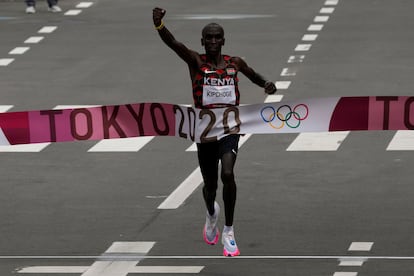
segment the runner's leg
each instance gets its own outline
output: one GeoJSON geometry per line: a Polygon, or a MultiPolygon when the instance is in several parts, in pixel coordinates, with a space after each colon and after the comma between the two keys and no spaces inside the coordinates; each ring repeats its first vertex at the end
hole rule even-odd
{"type": "Polygon", "coordinates": [[[234,177],[234,171],[233,171],[236,159],[236,155],[232,152],[228,152],[223,155],[221,160],[222,164],[221,177],[223,184],[223,196],[225,211],[225,226],[232,226],[233,224],[234,212],[237,192],[237,188],[234,177]]]}
{"type": "Polygon", "coordinates": [[[221,146],[220,150],[221,158],[221,179],[223,183],[223,196],[225,211],[225,226],[232,226],[233,224],[234,212],[236,200],[237,190],[234,173],[234,168],[237,156],[238,148],[239,135],[230,135],[221,139],[221,146]]]}
{"type": "Polygon", "coordinates": [[[213,142],[211,143],[197,144],[198,152],[198,156],[200,169],[204,180],[203,193],[204,200],[208,211],[210,215],[214,215],[215,211],[214,206],[218,184],[218,164],[219,160],[218,151],[218,142],[213,142]]]}

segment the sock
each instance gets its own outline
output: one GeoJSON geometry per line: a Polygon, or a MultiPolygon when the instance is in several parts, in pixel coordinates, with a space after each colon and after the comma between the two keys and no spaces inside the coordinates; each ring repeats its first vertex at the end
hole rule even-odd
{"type": "Polygon", "coordinates": [[[225,231],[226,233],[229,232],[234,232],[233,227],[234,226],[227,226],[225,225],[223,230],[223,234],[225,231]]]}

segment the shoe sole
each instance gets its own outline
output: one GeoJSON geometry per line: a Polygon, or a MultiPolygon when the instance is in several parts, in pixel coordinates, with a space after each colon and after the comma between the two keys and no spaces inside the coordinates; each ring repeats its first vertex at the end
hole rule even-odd
{"type": "Polygon", "coordinates": [[[235,257],[240,255],[240,252],[238,248],[235,252],[231,252],[227,251],[224,247],[223,251],[223,255],[226,257],[235,257]]]}
{"type": "Polygon", "coordinates": [[[220,235],[218,228],[216,231],[216,235],[213,241],[209,241],[206,234],[206,227],[204,227],[203,230],[203,237],[205,242],[209,245],[215,245],[218,243],[219,237],[219,233],[220,235]]]}

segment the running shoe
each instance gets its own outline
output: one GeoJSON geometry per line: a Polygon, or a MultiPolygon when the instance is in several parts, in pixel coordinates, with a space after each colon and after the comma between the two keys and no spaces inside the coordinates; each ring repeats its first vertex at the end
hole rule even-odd
{"type": "Polygon", "coordinates": [[[34,14],[36,11],[34,6],[27,6],[25,11],[26,11],[27,14],[34,14]]]}
{"type": "Polygon", "coordinates": [[[213,216],[209,215],[208,210],[207,212],[205,225],[203,229],[203,237],[205,242],[210,245],[216,245],[219,239],[219,230],[217,226],[218,218],[219,216],[220,208],[217,202],[215,202],[214,205],[215,210],[215,214],[213,216]]]}
{"type": "Polygon", "coordinates": [[[55,13],[63,12],[62,11],[62,10],[59,6],[55,5],[54,5],[50,7],[49,6],[48,11],[55,13]]]}
{"type": "Polygon", "coordinates": [[[223,255],[227,257],[232,257],[240,255],[240,252],[238,248],[234,237],[234,233],[233,231],[229,231],[227,232],[223,231],[222,236],[222,242],[224,246],[223,255]]]}

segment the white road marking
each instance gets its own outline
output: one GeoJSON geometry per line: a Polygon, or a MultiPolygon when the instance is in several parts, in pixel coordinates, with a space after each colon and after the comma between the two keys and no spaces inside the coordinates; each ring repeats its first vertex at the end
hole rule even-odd
{"type": "Polygon", "coordinates": [[[317,39],[318,35],[316,34],[306,34],[302,37],[302,41],[315,41],[317,39]]]}
{"type": "Polygon", "coordinates": [[[70,274],[74,273],[78,273],[80,274],[85,272],[90,267],[86,266],[33,266],[29,267],[25,267],[18,270],[18,273],[35,273],[44,274],[48,273],[59,274],[70,273],[70,274]]]}
{"type": "MultiPolygon", "coordinates": [[[[155,242],[114,242],[102,255],[95,258],[88,257],[88,259],[95,259],[95,262],[90,266],[34,266],[22,268],[16,272],[21,273],[82,273],[82,276],[126,276],[130,273],[165,273],[169,274],[178,273],[200,273],[204,266],[137,266],[140,261],[145,258],[146,254],[150,251],[155,244],[155,242]]],[[[77,259],[83,259],[79,255],[77,259]]],[[[1,255],[0,259],[4,259],[1,255]]]]}
{"type": "Polygon", "coordinates": [[[136,260],[140,261],[145,259],[152,260],[204,260],[202,259],[211,260],[218,259],[235,260],[239,259],[262,260],[332,260],[339,261],[345,259],[350,260],[360,260],[362,259],[366,261],[372,260],[397,261],[414,261],[414,256],[353,256],[317,255],[245,255],[237,256],[237,258],[230,258],[219,255],[159,255],[154,256],[148,255],[144,255],[124,254],[122,255],[100,256],[92,255],[65,255],[61,256],[55,255],[47,255],[43,256],[37,255],[33,255],[17,256],[19,255],[8,256],[4,255],[0,256],[0,260],[108,260],[115,261],[136,260]]]}
{"type": "Polygon", "coordinates": [[[323,7],[322,9],[321,7],[320,13],[323,14],[330,14],[334,12],[335,8],[333,7],[323,7]]]}
{"type": "Polygon", "coordinates": [[[332,275],[335,276],[356,276],[359,274],[356,272],[336,272],[332,275]]]}
{"type": "Polygon", "coordinates": [[[88,152],[137,152],[152,140],[155,136],[147,136],[143,137],[139,137],[125,138],[114,139],[102,140],[89,149],[88,152]]]}
{"type": "Polygon", "coordinates": [[[50,33],[54,32],[57,28],[57,26],[44,26],[46,27],[42,27],[38,32],[39,33],[50,33]]]}
{"type": "MultiPolygon", "coordinates": [[[[81,276],[125,276],[138,264],[140,260],[132,260],[103,261],[95,261],[81,276]]],[[[151,249],[154,246],[155,242],[114,242],[108,249],[104,254],[118,253],[125,254],[147,254],[151,249]]]]}
{"type": "MultiPolygon", "coordinates": [[[[165,273],[192,274],[196,274],[201,272],[204,267],[202,266],[135,266],[130,269],[129,273],[143,273],[154,274],[156,273],[161,274],[165,273]]],[[[54,274],[77,273],[81,274],[86,272],[90,268],[87,266],[33,266],[20,269],[17,273],[50,273],[54,274]]]]}
{"type": "Polygon", "coordinates": [[[414,131],[408,130],[399,130],[401,131],[397,131],[391,141],[388,145],[386,149],[388,151],[395,151],[410,150],[408,151],[414,150],[414,131]]]}
{"type": "Polygon", "coordinates": [[[295,76],[296,74],[296,69],[290,68],[283,68],[281,73],[280,76],[295,76]]]}
{"type": "Polygon", "coordinates": [[[75,9],[73,10],[69,10],[65,13],[64,14],[64,15],[69,16],[74,16],[79,15],[82,11],[83,10],[75,9]]]}
{"type": "Polygon", "coordinates": [[[8,53],[11,55],[19,55],[23,54],[29,50],[31,48],[29,47],[17,47],[15,48],[8,53]]]}
{"type": "Polygon", "coordinates": [[[274,15],[270,15],[250,14],[200,14],[198,15],[179,15],[172,17],[175,19],[199,20],[225,20],[244,19],[267,18],[271,18],[276,16],[274,15]]]}
{"type": "Polygon", "coordinates": [[[170,194],[157,208],[160,209],[176,209],[181,206],[182,203],[198,188],[203,181],[200,168],[198,167],[170,194]]]}
{"type": "Polygon", "coordinates": [[[290,63],[302,63],[304,61],[305,57],[305,55],[292,55],[294,56],[290,56],[287,62],[290,63]]]}
{"type": "MultiPolygon", "coordinates": [[[[203,180],[199,166],[170,194],[158,207],[158,209],[176,209],[181,206],[188,197],[202,184],[203,180]]],[[[239,143],[239,148],[250,138],[251,134],[246,134],[248,135],[241,136],[239,143]]]]}
{"type": "Polygon", "coordinates": [[[15,59],[13,58],[0,58],[0,66],[7,66],[12,63],[15,59]]]}
{"type": "Polygon", "coordinates": [[[329,16],[317,16],[314,18],[314,22],[327,22],[329,20],[329,16]]]}
{"type": "Polygon", "coordinates": [[[348,250],[349,251],[371,251],[372,247],[374,243],[372,242],[352,242],[348,250]]]}
{"type": "Polygon", "coordinates": [[[288,89],[291,83],[291,81],[276,81],[275,84],[278,90],[284,90],[288,89]]]}
{"type": "Polygon", "coordinates": [[[192,143],[186,150],[186,152],[193,152],[197,151],[197,148],[196,143],[192,143]]]}
{"type": "Polygon", "coordinates": [[[337,132],[321,132],[315,133],[311,132],[305,133],[300,133],[296,138],[289,146],[286,151],[336,151],[347,136],[351,132],[347,131],[339,131],[337,132]]]}
{"type": "Polygon", "coordinates": [[[340,0],[327,0],[325,3],[325,5],[337,5],[339,1],[340,0]]]}
{"type": "Polygon", "coordinates": [[[26,144],[12,145],[8,146],[0,145],[0,152],[39,152],[41,151],[49,145],[51,143],[36,143],[32,144],[26,144]]]}
{"type": "Polygon", "coordinates": [[[36,44],[43,40],[45,38],[42,36],[33,36],[31,37],[30,37],[24,41],[24,43],[29,44],[36,44]]]}
{"type": "Polygon", "coordinates": [[[295,51],[309,51],[311,48],[312,44],[298,44],[294,50],[295,51]]]}
{"type": "Polygon", "coordinates": [[[265,103],[274,102],[279,102],[283,99],[283,95],[279,94],[275,94],[273,95],[268,95],[265,100],[265,103]]]}
{"type": "Polygon", "coordinates": [[[0,113],[6,112],[15,106],[11,105],[0,105],[0,113]]]}
{"type": "Polygon", "coordinates": [[[93,4],[93,2],[83,2],[79,3],[77,6],[76,4],[76,8],[88,8],[92,6],[93,4]]]}
{"type": "Polygon", "coordinates": [[[339,266],[362,266],[366,260],[340,260],[339,266]]]}
{"type": "Polygon", "coordinates": [[[322,30],[324,25],[322,24],[311,24],[308,28],[307,30],[310,31],[320,31],[322,30]]]}

